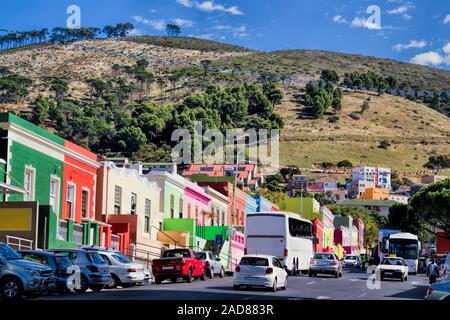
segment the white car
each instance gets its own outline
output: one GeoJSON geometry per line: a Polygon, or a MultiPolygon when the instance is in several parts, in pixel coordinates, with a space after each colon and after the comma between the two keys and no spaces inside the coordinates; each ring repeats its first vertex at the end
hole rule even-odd
{"type": "Polygon", "coordinates": [[[236,267],[233,278],[233,289],[238,290],[243,286],[250,287],[262,287],[269,288],[274,292],[279,289],[286,290],[288,283],[288,275],[281,263],[276,257],[267,255],[246,255],[241,258],[240,264],[236,267]]]}
{"type": "Polygon", "coordinates": [[[359,255],[353,254],[355,255],[345,255],[343,260],[342,265],[345,267],[360,267],[361,263],[361,259],[360,259],[359,255]]]}
{"type": "Polygon", "coordinates": [[[387,278],[395,278],[400,279],[403,283],[403,281],[407,281],[408,277],[408,267],[402,258],[398,257],[385,257],[375,270],[376,274],[376,279],[382,281],[387,278]]]}
{"type": "Polygon", "coordinates": [[[112,277],[111,283],[109,284],[108,288],[115,288],[118,286],[124,287],[128,287],[148,281],[148,274],[146,275],[144,268],[141,264],[134,263],[126,256],[122,253],[118,251],[111,251],[98,251],[98,253],[102,258],[108,266],[112,277]]]}

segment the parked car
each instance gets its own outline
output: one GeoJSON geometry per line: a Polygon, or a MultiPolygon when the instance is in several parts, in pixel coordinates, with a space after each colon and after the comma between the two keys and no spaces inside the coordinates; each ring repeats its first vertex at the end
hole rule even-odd
{"type": "Polygon", "coordinates": [[[361,265],[361,260],[359,256],[360,255],[345,255],[342,263],[344,267],[360,267],[361,265]]]}
{"type": "Polygon", "coordinates": [[[242,286],[253,287],[262,287],[269,288],[274,292],[279,289],[286,290],[288,285],[288,275],[281,263],[276,257],[267,255],[246,255],[241,258],[240,264],[236,268],[233,277],[233,290],[239,290],[242,286]]]}
{"type": "Polygon", "coordinates": [[[3,299],[10,300],[16,300],[21,299],[23,295],[32,296],[46,292],[54,291],[56,289],[55,278],[52,269],[47,266],[32,262],[23,259],[22,255],[4,243],[0,243],[0,294],[3,299]]]}
{"type": "Polygon", "coordinates": [[[57,292],[62,293],[69,291],[69,289],[67,285],[69,276],[73,274],[73,271],[69,270],[69,268],[74,265],[71,260],[66,256],[50,252],[33,250],[22,250],[17,251],[22,255],[23,259],[29,261],[41,264],[47,266],[52,269],[55,276],[57,292]]]}
{"type": "Polygon", "coordinates": [[[425,298],[427,300],[439,300],[450,301],[450,281],[442,281],[432,284],[428,289],[425,298]]]}
{"type": "Polygon", "coordinates": [[[396,278],[402,280],[400,282],[407,281],[408,277],[408,267],[403,259],[399,257],[385,257],[381,262],[375,270],[377,279],[382,281],[387,278],[396,278]]]}
{"type": "Polygon", "coordinates": [[[342,264],[334,253],[324,253],[320,252],[314,254],[310,260],[309,275],[311,277],[316,275],[320,273],[325,274],[332,274],[335,278],[342,277],[342,264]]]}
{"type": "Polygon", "coordinates": [[[93,292],[98,292],[104,289],[104,287],[110,284],[112,278],[110,274],[109,269],[97,252],[77,248],[72,249],[51,249],[47,251],[60,254],[69,257],[73,264],[79,267],[81,275],[80,284],[80,288],[75,288],[74,290],[79,293],[85,292],[89,287],[93,292]]]}
{"type": "Polygon", "coordinates": [[[159,284],[166,279],[171,279],[172,282],[176,282],[181,277],[189,283],[193,281],[194,278],[199,278],[202,280],[206,280],[205,264],[196,254],[192,249],[172,249],[170,250],[166,250],[162,255],[161,259],[154,259],[152,265],[152,272],[155,279],[155,283],[159,284]]]}
{"type": "Polygon", "coordinates": [[[213,278],[215,274],[222,278],[225,276],[225,271],[220,258],[216,256],[210,251],[200,251],[202,252],[197,252],[197,255],[205,264],[206,273],[209,278],[213,278]]]}
{"type": "Polygon", "coordinates": [[[145,279],[144,267],[140,264],[134,263],[124,254],[122,252],[110,249],[94,247],[82,247],[83,249],[97,252],[103,260],[108,266],[112,278],[108,288],[115,288],[118,286],[125,288],[135,285],[139,283],[143,283],[145,279]]]}

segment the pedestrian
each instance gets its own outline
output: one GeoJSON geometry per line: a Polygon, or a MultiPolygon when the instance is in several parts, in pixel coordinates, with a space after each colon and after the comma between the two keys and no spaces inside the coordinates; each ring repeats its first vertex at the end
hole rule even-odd
{"type": "Polygon", "coordinates": [[[427,270],[427,274],[429,278],[429,283],[431,284],[436,283],[438,276],[439,278],[439,273],[440,271],[435,259],[433,258],[430,263],[427,270]]]}

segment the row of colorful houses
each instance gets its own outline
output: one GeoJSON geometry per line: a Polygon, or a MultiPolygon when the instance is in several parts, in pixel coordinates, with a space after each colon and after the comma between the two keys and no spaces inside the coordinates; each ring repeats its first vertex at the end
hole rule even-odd
{"type": "MultiPolygon", "coordinates": [[[[136,256],[158,257],[162,247],[187,246],[200,250],[216,240],[218,234],[222,237],[222,255],[233,265],[243,253],[244,243],[243,230],[247,213],[264,210],[270,211],[278,209],[273,203],[261,196],[254,197],[239,188],[235,188],[229,176],[215,177],[211,180],[198,175],[196,180],[179,175],[173,165],[132,162],[126,159],[105,159],[85,149],[28,122],[11,113],[0,114],[0,165],[0,242],[13,238],[28,241],[33,248],[76,247],[82,245],[96,245],[115,248],[136,256]]],[[[249,166],[249,170],[256,177],[255,166],[249,166]]]]}
{"type": "Polygon", "coordinates": [[[288,197],[283,202],[278,204],[281,211],[288,211],[301,214],[303,218],[312,220],[314,233],[319,239],[318,243],[314,245],[314,252],[336,252],[340,258],[345,254],[357,254],[366,252],[364,241],[364,223],[359,219],[353,218],[349,216],[335,216],[332,211],[325,206],[321,206],[313,197],[288,197]]]}

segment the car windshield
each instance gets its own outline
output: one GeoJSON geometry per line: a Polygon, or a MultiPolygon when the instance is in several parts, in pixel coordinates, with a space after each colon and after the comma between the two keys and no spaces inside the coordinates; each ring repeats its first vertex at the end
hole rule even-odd
{"type": "Polygon", "coordinates": [[[127,264],[125,263],[131,263],[131,261],[124,255],[122,254],[116,253],[112,255],[113,257],[121,263],[127,264]]]}
{"type": "Polygon", "coordinates": [[[86,255],[91,262],[97,264],[105,264],[105,262],[99,254],[95,252],[89,252],[91,253],[86,253],[86,255]]]}
{"type": "Polygon", "coordinates": [[[333,254],[319,253],[317,255],[317,252],[314,256],[314,259],[321,259],[330,260],[334,260],[334,256],[333,254]]]}
{"type": "Polygon", "coordinates": [[[4,244],[0,244],[0,255],[2,255],[5,259],[10,260],[15,260],[22,259],[22,255],[18,253],[13,249],[10,247],[4,244]]]}
{"type": "Polygon", "coordinates": [[[58,267],[67,266],[68,266],[72,265],[72,261],[66,256],[55,256],[54,259],[58,267]]]}
{"type": "Polygon", "coordinates": [[[204,252],[199,252],[196,254],[198,258],[202,260],[206,260],[207,258],[206,253],[204,252]]]}
{"type": "Polygon", "coordinates": [[[240,265],[259,266],[268,266],[269,264],[268,259],[266,258],[248,257],[243,257],[241,260],[240,265]]]}
{"type": "Polygon", "coordinates": [[[348,256],[344,258],[347,260],[355,260],[358,258],[355,256],[348,256]]]}
{"type": "Polygon", "coordinates": [[[189,250],[181,249],[177,250],[171,250],[165,251],[162,257],[165,258],[179,258],[190,257],[190,254],[189,250]]]}
{"type": "Polygon", "coordinates": [[[382,262],[383,265],[403,265],[403,263],[402,259],[394,258],[385,258],[382,262]]]}

